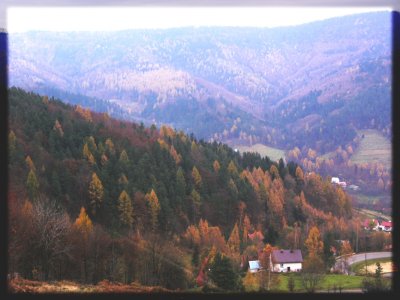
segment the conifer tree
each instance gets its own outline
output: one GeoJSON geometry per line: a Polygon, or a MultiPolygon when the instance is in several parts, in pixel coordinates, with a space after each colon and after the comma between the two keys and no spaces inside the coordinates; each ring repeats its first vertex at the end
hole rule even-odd
{"type": "Polygon", "coordinates": [[[93,226],[92,222],[86,212],[85,207],[81,207],[80,213],[73,226],[79,233],[79,236],[74,237],[79,239],[79,245],[77,245],[79,251],[81,256],[80,260],[82,264],[83,270],[83,278],[85,282],[87,282],[88,272],[88,258],[89,236],[93,231],[93,226]]]}
{"type": "Polygon", "coordinates": [[[118,199],[118,209],[120,213],[120,222],[129,228],[131,228],[133,223],[133,209],[131,200],[128,194],[127,194],[125,190],[123,190],[120,195],[118,199]]]}
{"type": "Polygon", "coordinates": [[[92,179],[89,185],[89,197],[90,203],[92,210],[93,215],[97,214],[96,213],[96,210],[100,207],[102,202],[104,193],[104,189],[102,183],[95,172],[93,172],[92,177],[92,179]]]}
{"type": "Polygon", "coordinates": [[[234,227],[228,240],[228,245],[232,253],[239,253],[240,249],[240,242],[239,229],[237,223],[235,223],[234,227]]]}
{"type": "Polygon", "coordinates": [[[184,175],[183,169],[180,167],[179,167],[176,174],[176,192],[178,197],[180,197],[181,201],[184,199],[186,192],[186,181],[184,175]]]}
{"type": "Polygon", "coordinates": [[[28,155],[25,160],[26,163],[29,169],[34,171],[35,173],[36,169],[35,166],[30,156],[28,155]]]}
{"type": "Polygon", "coordinates": [[[220,169],[220,165],[218,161],[219,160],[215,160],[213,164],[213,166],[215,173],[218,173],[220,169]]]}
{"type": "Polygon", "coordinates": [[[124,186],[126,186],[129,182],[125,174],[123,172],[118,180],[118,183],[124,186]]]}
{"type": "Polygon", "coordinates": [[[90,164],[94,165],[96,163],[95,160],[95,159],[89,148],[88,143],[85,143],[84,147],[83,148],[83,154],[84,158],[86,158],[89,162],[90,164]]]}
{"type": "Polygon", "coordinates": [[[33,169],[30,169],[27,179],[26,184],[28,191],[29,199],[30,197],[31,201],[35,200],[37,198],[39,189],[39,183],[37,179],[36,175],[33,169]]]}
{"type": "Polygon", "coordinates": [[[150,211],[151,221],[152,229],[154,232],[157,228],[158,224],[158,217],[160,209],[160,206],[158,198],[153,188],[149,194],[148,192],[145,196],[146,201],[147,199],[147,204],[150,211]]]}
{"type": "Polygon", "coordinates": [[[93,230],[93,226],[92,222],[86,212],[85,208],[83,207],[81,207],[80,213],[76,220],[75,221],[74,226],[83,236],[86,239],[93,230]]]}
{"type": "Polygon", "coordinates": [[[53,130],[55,130],[59,136],[63,137],[64,133],[61,125],[59,121],[58,120],[57,118],[53,127],[53,130]]]}
{"type": "Polygon", "coordinates": [[[238,278],[236,274],[233,269],[232,264],[228,257],[225,256],[218,252],[215,257],[214,262],[210,265],[209,278],[219,287],[225,290],[230,290],[232,291],[238,289],[238,278]]]}
{"type": "Polygon", "coordinates": [[[11,158],[14,154],[16,150],[16,137],[15,133],[11,130],[8,136],[8,147],[10,156],[11,158]]]}
{"type": "Polygon", "coordinates": [[[196,167],[195,165],[192,170],[192,177],[194,181],[195,185],[197,189],[201,189],[200,188],[202,184],[202,178],[197,168],[196,167]]]}
{"type": "Polygon", "coordinates": [[[114,144],[111,139],[112,138],[108,138],[105,143],[106,147],[106,152],[107,150],[110,155],[114,155],[115,153],[115,149],[114,144]]]}
{"type": "Polygon", "coordinates": [[[323,248],[323,241],[322,241],[319,229],[315,226],[314,226],[310,229],[308,237],[305,242],[305,247],[306,245],[309,255],[310,256],[318,256],[322,254],[323,248]]]}
{"type": "Polygon", "coordinates": [[[233,163],[232,159],[228,165],[228,169],[227,167],[229,173],[232,175],[238,175],[238,171],[236,166],[234,162],[233,163]]]}
{"type": "Polygon", "coordinates": [[[97,150],[97,146],[95,140],[93,136],[91,136],[87,139],[87,143],[91,152],[96,152],[97,150]]]}
{"type": "Polygon", "coordinates": [[[269,173],[271,174],[272,180],[277,179],[275,178],[280,178],[279,172],[276,166],[274,165],[273,164],[270,168],[269,173]]]}
{"type": "Polygon", "coordinates": [[[173,145],[172,145],[169,151],[170,154],[174,159],[177,166],[182,160],[182,157],[176,150],[173,145]]]}
{"type": "Polygon", "coordinates": [[[129,161],[129,159],[126,151],[124,150],[126,149],[122,150],[121,155],[120,153],[119,161],[124,164],[128,163],[129,161]]]}
{"type": "Polygon", "coordinates": [[[201,198],[198,192],[194,189],[193,189],[191,193],[191,196],[193,208],[194,217],[193,215],[193,222],[196,222],[197,218],[201,215],[200,214],[201,198]]]}

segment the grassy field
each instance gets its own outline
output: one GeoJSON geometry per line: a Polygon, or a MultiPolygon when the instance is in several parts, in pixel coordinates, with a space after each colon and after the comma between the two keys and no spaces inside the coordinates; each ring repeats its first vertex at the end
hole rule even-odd
{"type": "MultiPolygon", "coordinates": [[[[381,258],[379,259],[375,259],[367,260],[367,271],[370,273],[375,273],[376,265],[377,261],[378,262],[383,266],[383,264],[391,263],[393,259],[389,258],[381,258]]],[[[359,275],[364,275],[365,273],[365,261],[362,261],[351,265],[351,271],[359,275]]],[[[385,273],[385,270],[382,272],[385,273]]]]}
{"type": "Polygon", "coordinates": [[[354,163],[362,163],[366,162],[370,163],[375,161],[383,163],[386,168],[391,168],[391,142],[386,138],[377,130],[361,130],[357,132],[360,135],[364,134],[364,137],[361,141],[359,146],[351,157],[350,160],[354,163]]]}
{"type": "Polygon", "coordinates": [[[358,209],[354,209],[357,215],[362,219],[375,219],[379,218],[389,221],[392,219],[391,216],[386,215],[379,212],[366,209],[360,209],[356,208],[358,209]]]}
{"type": "Polygon", "coordinates": [[[231,147],[234,148],[238,149],[241,153],[246,152],[255,152],[259,153],[262,157],[267,156],[273,161],[276,161],[280,159],[285,157],[285,153],[284,150],[267,146],[262,144],[256,144],[252,146],[235,146],[231,147]]]}
{"type": "MultiPolygon", "coordinates": [[[[337,274],[329,274],[324,277],[322,282],[318,286],[318,290],[331,290],[335,287],[343,289],[361,289],[363,280],[366,276],[357,276],[337,274]]],[[[306,292],[302,286],[301,279],[301,274],[292,273],[291,275],[285,274],[280,274],[280,280],[279,284],[276,289],[276,292],[288,292],[288,282],[289,276],[294,276],[295,283],[294,292],[306,292]]],[[[386,278],[383,280],[391,280],[386,278]]]]}

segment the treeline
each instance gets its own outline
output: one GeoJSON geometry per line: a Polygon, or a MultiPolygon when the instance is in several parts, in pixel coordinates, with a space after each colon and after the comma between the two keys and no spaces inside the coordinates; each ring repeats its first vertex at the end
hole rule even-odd
{"type": "Polygon", "coordinates": [[[314,149],[321,153],[333,151],[340,146],[344,147],[352,143],[356,136],[356,129],[376,129],[389,138],[392,134],[391,123],[391,102],[390,89],[387,85],[372,86],[352,99],[346,100],[340,98],[332,99],[327,102],[320,103],[317,101],[322,91],[313,91],[296,101],[284,102],[265,116],[275,129],[275,132],[269,133],[270,139],[266,134],[267,139],[264,142],[282,147],[286,149],[297,147],[301,148],[305,147],[314,149]]]}
{"type": "MultiPolygon", "coordinates": [[[[199,272],[207,273],[207,266],[216,261],[222,265],[222,273],[229,269],[236,275],[231,278],[237,288],[237,275],[244,273],[247,262],[241,263],[246,257],[251,257],[263,251],[265,243],[278,247],[307,249],[304,243],[312,227],[317,227],[326,247],[324,256],[332,258],[331,246],[337,240],[348,239],[355,245],[355,224],[352,220],[351,200],[348,195],[317,174],[304,174],[301,168],[294,163],[274,162],[257,154],[247,153],[241,155],[222,143],[208,143],[165,126],[159,129],[113,119],[106,114],[94,113],[79,106],[72,107],[54,100],[11,87],[9,91],[9,211],[10,215],[9,238],[9,270],[21,273],[26,278],[79,280],[85,282],[97,282],[103,279],[127,282],[137,281],[146,285],[161,285],[172,289],[196,286],[199,272]]],[[[221,275],[207,274],[216,280],[221,275]]]]}

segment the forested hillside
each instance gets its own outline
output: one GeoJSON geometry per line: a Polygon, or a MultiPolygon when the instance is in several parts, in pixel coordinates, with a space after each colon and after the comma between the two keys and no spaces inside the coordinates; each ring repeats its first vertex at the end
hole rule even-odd
{"type": "Polygon", "coordinates": [[[294,163],[273,162],[256,154],[245,153],[241,154],[221,143],[208,143],[166,126],[148,128],[138,124],[116,120],[105,114],[92,112],[79,106],[69,106],[58,100],[11,88],[9,94],[9,241],[10,272],[19,272],[24,278],[45,279],[67,279],[95,283],[105,279],[128,283],[136,281],[143,285],[159,285],[169,289],[186,289],[201,285],[205,278],[213,278],[218,287],[224,289],[241,290],[247,264],[242,262],[275,248],[300,248],[306,257],[311,250],[305,242],[311,231],[319,235],[324,247],[320,254],[327,269],[332,262],[331,246],[335,245],[335,240],[349,239],[351,243],[355,242],[355,225],[350,197],[339,187],[315,173],[305,173],[294,163]],[[229,282],[219,283],[216,265],[228,268],[233,276],[229,282]],[[207,271],[212,264],[214,273],[207,271]]]}
{"type": "Polygon", "coordinates": [[[296,26],[275,28],[210,27],[120,31],[116,32],[31,32],[10,34],[10,84],[27,90],[57,97],[67,102],[80,105],[95,111],[108,112],[111,116],[153,124],[167,124],[208,141],[215,140],[238,145],[251,145],[259,143],[287,150],[297,147],[311,148],[323,154],[340,146],[345,147],[356,137],[356,129],[375,129],[391,137],[391,24],[389,11],[345,16],[296,26]]]}

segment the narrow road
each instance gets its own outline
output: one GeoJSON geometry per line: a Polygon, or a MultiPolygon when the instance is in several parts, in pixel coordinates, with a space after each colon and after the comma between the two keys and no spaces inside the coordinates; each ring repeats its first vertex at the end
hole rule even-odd
{"type": "Polygon", "coordinates": [[[348,262],[350,266],[351,265],[358,262],[372,259],[385,258],[392,257],[392,252],[388,251],[386,252],[369,252],[356,254],[348,258],[348,262]]]}
{"type": "MultiPolygon", "coordinates": [[[[370,252],[354,254],[347,259],[347,263],[349,267],[350,266],[355,263],[367,260],[392,257],[392,252],[388,251],[384,252],[370,252]]],[[[340,270],[344,273],[346,273],[346,269],[347,269],[344,263],[344,259],[338,258],[337,257],[335,265],[333,269],[340,270]]],[[[349,275],[354,275],[351,271],[349,275]]]]}

